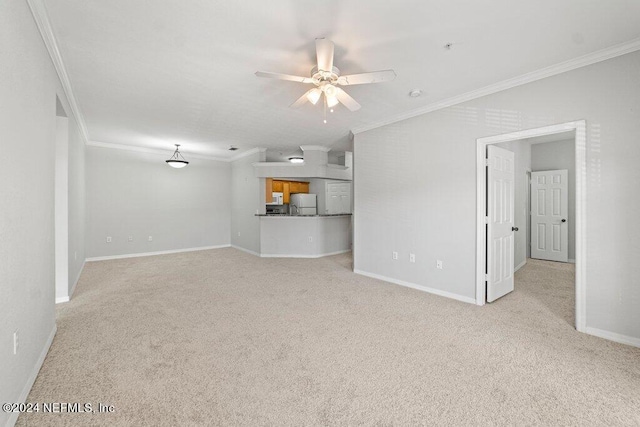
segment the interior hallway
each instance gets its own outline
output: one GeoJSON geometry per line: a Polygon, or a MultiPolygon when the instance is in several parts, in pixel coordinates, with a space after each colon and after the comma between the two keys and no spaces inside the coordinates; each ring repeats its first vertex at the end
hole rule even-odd
{"type": "Polygon", "coordinates": [[[522,299],[540,306],[541,313],[551,313],[555,318],[564,320],[569,325],[575,328],[575,264],[549,261],[528,258],[526,265],[515,273],[515,289],[512,297],[516,299],[522,299]]]}
{"type": "Polygon", "coordinates": [[[58,307],[58,333],[27,402],[89,402],[115,405],[113,414],[23,414],[16,425],[285,425],[408,424],[615,425],[640,424],[640,349],[579,333],[573,329],[573,265],[531,260],[517,274],[516,291],[483,308],[353,274],[350,254],[314,259],[258,258],[231,248],[178,254],[87,263],[73,300],[58,307]]]}

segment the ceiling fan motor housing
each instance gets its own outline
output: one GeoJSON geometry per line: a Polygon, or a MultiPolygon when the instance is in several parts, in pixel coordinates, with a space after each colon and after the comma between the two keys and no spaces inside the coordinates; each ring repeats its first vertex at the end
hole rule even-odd
{"type": "Polygon", "coordinates": [[[326,71],[322,70],[318,70],[317,65],[312,68],[311,72],[311,76],[317,86],[318,85],[323,82],[327,82],[332,84],[336,84],[338,79],[340,75],[340,71],[337,67],[333,66],[331,72],[326,71]]]}

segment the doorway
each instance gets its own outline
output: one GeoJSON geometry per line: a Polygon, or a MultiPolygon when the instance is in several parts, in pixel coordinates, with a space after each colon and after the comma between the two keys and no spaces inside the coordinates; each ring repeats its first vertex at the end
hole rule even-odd
{"type": "MultiPolygon", "coordinates": [[[[505,153],[496,144],[506,143],[538,137],[553,137],[563,133],[572,132],[575,148],[575,243],[576,276],[575,283],[575,326],[579,331],[584,332],[585,326],[585,263],[586,243],[583,237],[586,218],[584,199],[586,168],[586,125],[584,120],[489,137],[477,139],[477,215],[476,304],[485,305],[489,293],[496,299],[496,288],[492,288],[492,279],[499,278],[501,288],[497,293],[509,291],[509,284],[503,283],[505,278],[510,279],[513,286],[513,254],[516,249],[515,235],[507,233],[507,228],[514,231],[520,228],[516,226],[514,215],[505,215],[501,218],[491,218],[496,222],[494,230],[505,231],[504,236],[497,235],[505,243],[497,253],[503,258],[500,268],[511,266],[509,271],[505,270],[499,275],[493,274],[490,258],[495,257],[495,253],[487,253],[487,242],[491,240],[489,220],[489,213],[487,207],[488,193],[487,189],[491,179],[491,172],[487,172],[487,158],[488,146],[501,160],[505,153]]],[[[506,191],[502,189],[504,196],[513,198],[513,189],[516,184],[514,178],[506,187],[510,185],[512,190],[506,191]]],[[[525,219],[519,223],[529,231],[525,219]]],[[[522,243],[519,251],[525,256],[526,252],[522,243]]],[[[496,161],[494,165],[499,165],[502,160],[496,161]]],[[[522,180],[527,175],[522,172],[522,180]]],[[[494,168],[497,172],[502,166],[494,168]]],[[[518,209],[526,209],[521,205],[518,209]]]]}

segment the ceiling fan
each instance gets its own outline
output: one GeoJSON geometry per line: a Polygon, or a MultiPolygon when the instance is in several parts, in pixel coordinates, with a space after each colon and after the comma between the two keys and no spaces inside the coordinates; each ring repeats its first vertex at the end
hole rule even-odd
{"type": "Polygon", "coordinates": [[[317,65],[311,70],[311,77],[305,77],[276,73],[258,71],[254,75],[261,77],[292,81],[315,85],[290,106],[296,109],[308,101],[315,105],[323,97],[324,106],[331,109],[340,102],[351,111],[356,111],[362,106],[339,86],[344,86],[392,81],[397,76],[393,70],[384,70],[372,72],[341,76],[338,68],[333,65],[334,55],[334,45],[332,41],[322,38],[315,39],[316,46],[317,65]]]}

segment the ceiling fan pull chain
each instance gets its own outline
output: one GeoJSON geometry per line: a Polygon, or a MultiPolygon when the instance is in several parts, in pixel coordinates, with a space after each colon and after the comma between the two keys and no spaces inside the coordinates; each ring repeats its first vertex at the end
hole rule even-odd
{"type": "Polygon", "coordinates": [[[326,95],[322,97],[324,101],[323,106],[324,122],[326,125],[327,121],[326,117],[327,105],[327,100],[326,95]]]}

